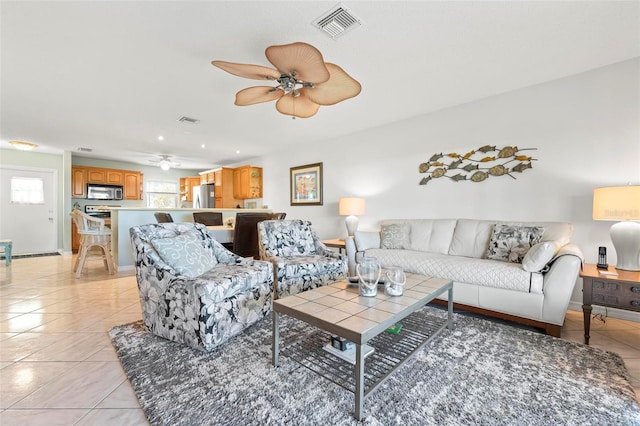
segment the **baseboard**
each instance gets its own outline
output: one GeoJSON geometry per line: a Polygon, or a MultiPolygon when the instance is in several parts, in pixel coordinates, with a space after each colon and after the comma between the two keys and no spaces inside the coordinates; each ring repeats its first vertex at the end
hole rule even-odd
{"type": "MultiPolygon", "coordinates": [[[[601,314],[607,317],[615,318],[629,321],[640,322],[640,312],[630,311],[614,308],[605,307],[594,305],[592,305],[592,314],[601,314]]],[[[568,309],[571,310],[582,312],[582,305],[580,302],[570,301],[568,309]]]]}
{"type": "Polygon", "coordinates": [[[135,271],[135,265],[127,265],[123,266],[117,266],[117,272],[122,272],[135,271]]]}

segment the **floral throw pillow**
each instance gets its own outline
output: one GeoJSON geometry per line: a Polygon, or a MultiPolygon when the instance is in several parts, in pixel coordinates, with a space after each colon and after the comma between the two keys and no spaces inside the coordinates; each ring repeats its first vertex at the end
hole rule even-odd
{"type": "Polygon", "coordinates": [[[162,259],[179,273],[188,277],[193,278],[197,277],[210,270],[217,264],[217,260],[203,244],[197,233],[189,231],[173,237],[161,238],[157,238],[151,241],[152,244],[162,259]]]}
{"type": "Polygon", "coordinates": [[[410,246],[409,234],[410,230],[410,224],[406,223],[400,223],[396,224],[391,224],[382,226],[381,231],[381,248],[390,249],[408,249],[410,246]]]}
{"type": "Polygon", "coordinates": [[[521,263],[530,248],[536,244],[541,240],[545,228],[537,226],[517,226],[496,224],[494,228],[487,252],[487,258],[497,260],[516,263],[521,263]]]}

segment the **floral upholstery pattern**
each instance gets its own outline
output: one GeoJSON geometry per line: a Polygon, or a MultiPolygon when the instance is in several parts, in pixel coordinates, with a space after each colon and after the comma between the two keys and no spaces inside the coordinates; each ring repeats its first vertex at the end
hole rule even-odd
{"type": "Polygon", "coordinates": [[[135,256],[136,275],[145,328],[155,335],[202,350],[210,351],[261,319],[270,312],[272,305],[273,269],[272,263],[241,258],[226,249],[211,236],[204,225],[195,223],[163,223],[136,226],[129,230],[135,256]],[[185,233],[191,233],[196,236],[206,251],[216,259],[217,264],[211,269],[199,276],[191,278],[180,273],[164,261],[154,247],[153,240],[176,237],[185,233]]]}
{"type": "Polygon", "coordinates": [[[298,293],[344,279],[346,270],[346,256],[337,253],[328,249],[320,240],[308,221],[298,220],[269,220],[258,223],[258,234],[260,258],[272,262],[274,267],[275,299],[298,293]]]}
{"type": "Polygon", "coordinates": [[[541,239],[545,228],[538,226],[515,226],[500,224],[496,224],[493,231],[487,251],[487,258],[490,259],[518,263],[522,263],[523,259],[531,247],[538,243],[541,239]]]}

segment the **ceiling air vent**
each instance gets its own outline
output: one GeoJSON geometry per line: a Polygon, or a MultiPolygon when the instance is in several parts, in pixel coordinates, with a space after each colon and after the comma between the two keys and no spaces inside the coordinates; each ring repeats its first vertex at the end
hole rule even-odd
{"type": "Polygon", "coordinates": [[[197,119],[185,116],[181,116],[178,120],[180,122],[182,122],[194,124],[198,122],[199,120],[197,119]]]}
{"type": "Polygon", "coordinates": [[[85,152],[89,153],[93,151],[91,148],[90,148],[81,147],[77,148],[77,151],[81,152],[85,152]]]}
{"type": "Polygon", "coordinates": [[[311,23],[334,39],[339,37],[351,30],[361,25],[361,20],[353,15],[343,4],[338,4],[311,23]]]}

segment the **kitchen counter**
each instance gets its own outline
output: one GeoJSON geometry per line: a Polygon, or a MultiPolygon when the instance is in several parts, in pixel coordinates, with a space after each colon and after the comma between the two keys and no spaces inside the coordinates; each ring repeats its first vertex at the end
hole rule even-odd
{"type": "Polygon", "coordinates": [[[152,223],[157,223],[153,213],[158,212],[166,212],[170,214],[175,222],[193,222],[193,212],[201,212],[205,211],[218,212],[222,212],[224,221],[229,218],[235,218],[236,213],[241,212],[271,212],[271,210],[265,209],[234,209],[212,208],[163,208],[163,209],[140,207],[113,207],[111,211],[112,247],[112,255],[118,271],[132,270],[135,266],[135,260],[130,240],[129,229],[134,226],[152,223]]]}

